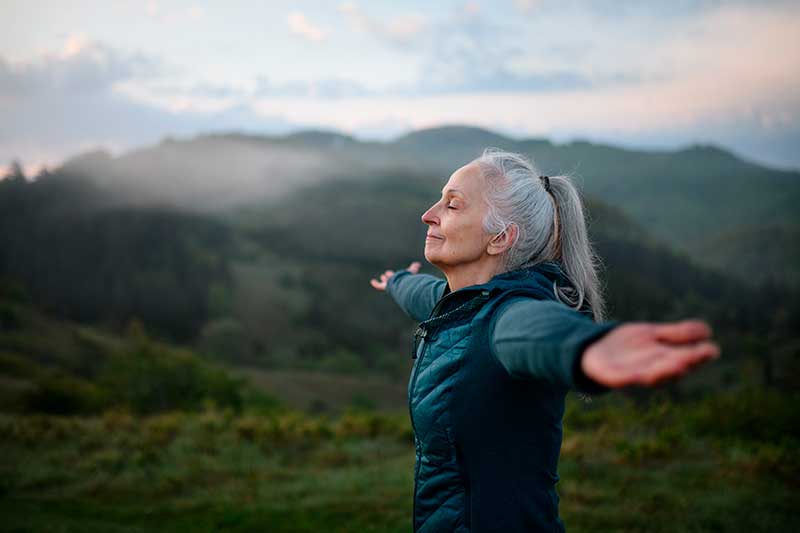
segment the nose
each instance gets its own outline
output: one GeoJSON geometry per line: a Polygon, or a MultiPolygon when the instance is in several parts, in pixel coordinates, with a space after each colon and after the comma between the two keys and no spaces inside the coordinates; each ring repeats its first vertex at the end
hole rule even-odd
{"type": "Polygon", "coordinates": [[[439,223],[439,219],[435,213],[437,204],[432,205],[427,211],[422,214],[421,218],[422,222],[428,225],[433,225],[439,223]]]}

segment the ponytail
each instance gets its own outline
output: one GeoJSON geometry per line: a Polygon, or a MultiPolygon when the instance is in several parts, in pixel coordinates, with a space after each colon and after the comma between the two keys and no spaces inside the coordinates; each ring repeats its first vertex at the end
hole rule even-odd
{"type": "Polygon", "coordinates": [[[551,193],[555,209],[553,238],[555,242],[552,260],[558,261],[574,287],[560,288],[557,292],[560,299],[572,307],[580,309],[586,301],[596,321],[602,321],[605,317],[604,301],[597,272],[599,264],[599,260],[589,240],[582,200],[576,188],[568,177],[564,176],[549,177],[551,193]]]}
{"type": "Polygon", "coordinates": [[[487,233],[495,234],[503,231],[513,224],[518,228],[517,235],[505,258],[505,271],[533,266],[546,261],[557,261],[572,285],[554,288],[556,298],[576,310],[588,309],[597,322],[605,318],[604,301],[597,271],[600,262],[589,241],[582,201],[576,188],[567,176],[541,176],[530,161],[521,155],[491,148],[473,162],[479,165],[488,184],[486,198],[488,210],[483,226],[487,233]]]}

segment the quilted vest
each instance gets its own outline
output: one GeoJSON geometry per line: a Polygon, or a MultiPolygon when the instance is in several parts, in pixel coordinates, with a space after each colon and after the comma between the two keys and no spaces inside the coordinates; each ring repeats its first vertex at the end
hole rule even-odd
{"type": "Polygon", "coordinates": [[[562,420],[567,390],[544,382],[518,380],[511,377],[490,351],[490,331],[499,305],[515,297],[553,299],[553,281],[564,282],[559,270],[540,265],[536,268],[504,273],[485,284],[466,288],[444,296],[437,304],[428,320],[420,323],[414,338],[414,364],[408,387],[409,406],[416,452],[413,525],[416,532],[498,532],[565,531],[558,515],[557,466],[562,437],[562,420]]]}

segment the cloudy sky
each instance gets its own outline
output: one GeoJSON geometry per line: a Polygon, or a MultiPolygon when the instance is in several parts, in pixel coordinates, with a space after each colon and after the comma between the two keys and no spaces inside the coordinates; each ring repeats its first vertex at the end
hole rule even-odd
{"type": "Polygon", "coordinates": [[[800,168],[800,1],[748,1],[678,0],[643,2],[632,0],[524,0],[408,2],[350,1],[78,1],[0,0],[0,165],[20,158],[28,170],[54,164],[80,151],[101,146],[115,153],[158,141],[165,136],[185,137],[209,131],[241,131],[274,134],[312,127],[338,130],[366,139],[390,139],[410,130],[444,124],[475,124],[517,137],[547,137],[557,141],[585,139],[633,147],[668,149],[695,143],[715,143],[750,159],[780,167],[800,168]]]}

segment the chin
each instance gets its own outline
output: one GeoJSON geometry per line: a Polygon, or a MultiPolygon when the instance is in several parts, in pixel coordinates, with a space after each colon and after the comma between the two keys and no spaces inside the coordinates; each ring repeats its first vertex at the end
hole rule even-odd
{"type": "Polygon", "coordinates": [[[443,264],[443,263],[439,257],[435,254],[430,254],[426,252],[425,254],[425,258],[428,263],[440,269],[443,264]]]}
{"type": "Polygon", "coordinates": [[[430,253],[426,248],[424,255],[425,258],[427,262],[435,266],[437,265],[437,257],[435,253],[430,253]]]}

